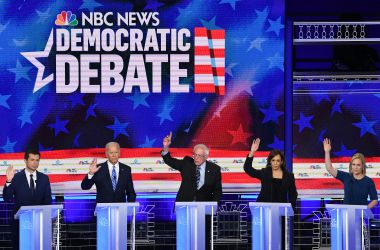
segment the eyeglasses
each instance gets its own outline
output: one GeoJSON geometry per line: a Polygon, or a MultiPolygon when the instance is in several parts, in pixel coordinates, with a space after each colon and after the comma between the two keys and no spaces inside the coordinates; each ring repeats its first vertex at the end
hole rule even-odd
{"type": "Polygon", "coordinates": [[[197,154],[193,153],[193,158],[204,158],[205,156],[206,155],[197,154]]]}

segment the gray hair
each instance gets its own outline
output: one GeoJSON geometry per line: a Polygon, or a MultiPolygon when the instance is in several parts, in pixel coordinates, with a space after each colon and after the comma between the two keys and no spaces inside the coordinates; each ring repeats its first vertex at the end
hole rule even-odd
{"type": "Polygon", "coordinates": [[[108,142],[105,146],[106,152],[111,145],[116,145],[120,151],[120,147],[119,143],[115,142],[108,142]]]}
{"type": "Polygon", "coordinates": [[[205,155],[208,156],[209,154],[209,148],[204,144],[198,144],[194,146],[193,150],[195,151],[196,148],[203,148],[205,152],[205,155]]]}

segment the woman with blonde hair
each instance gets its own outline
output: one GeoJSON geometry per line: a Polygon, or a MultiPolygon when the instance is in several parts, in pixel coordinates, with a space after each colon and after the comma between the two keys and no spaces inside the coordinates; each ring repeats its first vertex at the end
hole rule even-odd
{"type": "Polygon", "coordinates": [[[363,154],[359,153],[354,154],[350,160],[349,169],[349,173],[343,171],[337,170],[332,166],[330,155],[331,147],[331,143],[329,139],[325,138],[323,142],[325,154],[325,162],[327,171],[335,178],[341,181],[344,185],[344,204],[361,205],[366,205],[370,208],[376,206],[378,202],[378,198],[376,189],[375,185],[373,181],[370,177],[366,176],[366,169],[365,158],[363,154]],[[368,195],[370,198],[370,203],[368,203],[368,195]]]}

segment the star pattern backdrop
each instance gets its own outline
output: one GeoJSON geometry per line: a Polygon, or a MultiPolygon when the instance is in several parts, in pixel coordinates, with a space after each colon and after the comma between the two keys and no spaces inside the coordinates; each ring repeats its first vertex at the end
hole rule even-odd
{"type": "MultiPolygon", "coordinates": [[[[42,1],[16,0],[0,2],[0,81],[0,116],[2,121],[0,125],[0,153],[22,152],[29,146],[37,145],[42,150],[59,150],[103,147],[108,141],[118,141],[123,148],[158,148],[162,146],[162,138],[172,130],[174,135],[172,147],[186,148],[198,143],[205,143],[214,148],[237,150],[248,150],[253,137],[262,137],[262,150],[269,150],[273,148],[283,149],[284,131],[284,75],[283,57],[284,53],[284,6],[282,1],[250,0],[136,1],[111,1],[91,0],[69,1],[42,1]],[[142,94],[136,91],[130,94],[82,94],[77,91],[71,94],[55,94],[55,82],[49,84],[33,94],[33,89],[38,69],[19,53],[34,51],[43,51],[56,17],[63,10],[69,10],[78,15],[82,12],[98,11],[102,12],[159,11],[160,27],[167,28],[184,28],[205,27],[209,29],[224,29],[226,33],[226,95],[220,96],[213,94],[196,94],[192,92],[193,82],[192,76],[185,79],[190,86],[190,93],[186,94],[169,93],[169,78],[163,74],[162,83],[163,89],[161,94],[142,94]]],[[[311,116],[305,112],[299,120],[300,132],[310,130],[311,116]]],[[[53,73],[55,65],[50,57],[38,59],[46,66],[44,76],[53,73]]],[[[361,131],[366,135],[372,132],[369,122],[374,121],[369,116],[363,116],[356,121],[358,128],[363,120],[369,125],[361,131]]],[[[333,115],[340,115],[338,107],[333,115]]],[[[346,141],[347,149],[352,148],[346,141]]]]}

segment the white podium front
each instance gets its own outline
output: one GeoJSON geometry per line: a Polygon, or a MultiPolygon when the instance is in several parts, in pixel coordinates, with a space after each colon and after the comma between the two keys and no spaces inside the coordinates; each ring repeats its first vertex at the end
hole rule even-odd
{"type": "Polygon", "coordinates": [[[20,249],[24,250],[35,249],[52,249],[52,220],[59,215],[59,211],[63,209],[63,205],[39,205],[37,206],[22,206],[15,215],[15,219],[19,219],[20,244],[19,245],[20,249]]]}
{"type": "Polygon", "coordinates": [[[139,206],[139,203],[98,203],[96,207],[95,214],[97,217],[97,249],[105,250],[106,249],[112,250],[127,249],[127,234],[128,216],[132,216],[131,223],[131,249],[135,249],[135,223],[136,211],[139,206]]]}
{"type": "MultiPolygon", "coordinates": [[[[205,237],[206,233],[205,228],[205,215],[215,215],[217,208],[217,202],[175,202],[176,222],[176,241],[178,250],[192,250],[199,249],[197,250],[205,249],[205,237]]],[[[213,216],[211,216],[211,249],[213,249],[213,216]]]]}
{"type": "Polygon", "coordinates": [[[331,250],[359,250],[363,249],[364,245],[364,237],[363,233],[364,219],[373,219],[373,214],[370,209],[368,209],[366,205],[355,205],[333,204],[327,204],[326,206],[331,216],[331,250]]]}
{"type": "MultiPolygon", "coordinates": [[[[249,202],[249,206],[251,211],[252,217],[252,249],[257,250],[268,249],[273,250],[277,249],[281,250],[281,237],[282,233],[281,220],[281,216],[293,216],[294,214],[292,207],[290,203],[278,203],[256,202],[249,202]]],[[[287,241],[285,238],[285,245],[287,241]]],[[[287,235],[287,232],[284,233],[287,235]]]]}

